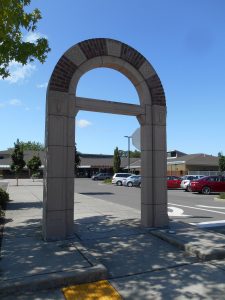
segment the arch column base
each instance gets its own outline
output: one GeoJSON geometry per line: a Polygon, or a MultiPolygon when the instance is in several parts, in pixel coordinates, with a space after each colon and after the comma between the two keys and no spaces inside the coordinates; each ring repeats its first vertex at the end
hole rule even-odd
{"type": "Polygon", "coordinates": [[[149,227],[156,228],[164,227],[168,226],[169,222],[167,211],[167,205],[165,204],[160,205],[142,204],[141,205],[141,226],[145,227],[149,227]]]}

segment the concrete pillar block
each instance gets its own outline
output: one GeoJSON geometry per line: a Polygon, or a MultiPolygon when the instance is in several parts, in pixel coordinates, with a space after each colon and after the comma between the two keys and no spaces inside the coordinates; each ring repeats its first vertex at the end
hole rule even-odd
{"type": "Polygon", "coordinates": [[[154,221],[153,217],[154,217],[153,205],[147,204],[141,204],[141,225],[144,227],[153,227],[154,225],[154,221]]]}
{"type": "Polygon", "coordinates": [[[66,179],[64,178],[48,178],[47,183],[47,188],[46,193],[47,191],[47,196],[48,202],[47,200],[46,207],[47,211],[57,211],[64,210],[67,208],[67,204],[65,200],[66,190],[66,179]]]}
{"type": "Polygon", "coordinates": [[[166,178],[153,178],[152,183],[152,188],[153,194],[154,204],[159,205],[167,205],[167,183],[166,178]]]}
{"type": "Polygon", "coordinates": [[[141,182],[141,203],[147,205],[151,204],[151,206],[154,202],[153,197],[153,190],[152,177],[143,177],[142,175],[141,182]]]}
{"type": "Polygon", "coordinates": [[[140,72],[144,78],[145,79],[147,79],[152,76],[156,74],[155,70],[154,69],[151,64],[147,61],[145,61],[141,66],[139,69],[140,72]]]}
{"type": "Polygon", "coordinates": [[[67,147],[61,146],[48,146],[46,150],[47,158],[48,156],[46,169],[47,171],[47,177],[49,178],[51,177],[56,178],[54,177],[64,178],[66,174],[67,162],[66,153],[67,155],[67,147]]]}
{"type": "Polygon", "coordinates": [[[120,57],[121,51],[121,43],[117,41],[108,39],[106,41],[108,55],[113,56],[120,57]]]}
{"type": "Polygon", "coordinates": [[[121,72],[122,74],[123,72],[123,68],[125,61],[124,62],[121,58],[112,56],[102,56],[102,63],[104,67],[106,67],[114,69],[121,72]]]}
{"type": "Polygon", "coordinates": [[[67,237],[68,237],[74,233],[74,213],[73,209],[69,209],[71,210],[67,210],[66,213],[66,233],[67,237]]]}
{"type": "Polygon", "coordinates": [[[66,209],[72,210],[73,212],[74,208],[74,177],[72,178],[66,178],[66,209]]]}
{"type": "Polygon", "coordinates": [[[64,177],[70,178],[74,178],[74,160],[75,156],[74,151],[74,146],[69,147],[59,146],[48,146],[46,152],[47,152],[48,160],[46,168],[47,174],[48,177],[57,178],[66,178],[64,177]]]}
{"type": "Polygon", "coordinates": [[[166,126],[164,125],[154,125],[153,128],[153,140],[154,150],[160,150],[167,151],[166,142],[166,126]]]}
{"type": "Polygon", "coordinates": [[[74,118],[76,114],[75,98],[74,96],[75,90],[75,88],[72,95],[69,94],[67,99],[68,103],[68,112],[67,117],[70,118],[74,118]]]}
{"type": "Polygon", "coordinates": [[[139,96],[139,98],[141,105],[145,105],[147,104],[151,105],[152,101],[152,98],[150,93],[149,88],[145,81],[140,82],[137,86],[136,84],[136,87],[137,91],[139,96]]]}
{"type": "Polygon", "coordinates": [[[166,177],[167,167],[167,155],[166,151],[161,151],[157,150],[152,152],[153,154],[153,177],[161,178],[165,178],[166,177]]]}
{"type": "Polygon", "coordinates": [[[72,147],[74,147],[75,143],[75,118],[73,117],[69,117],[71,118],[67,118],[67,134],[66,132],[67,140],[67,146],[72,147]]]}
{"type": "Polygon", "coordinates": [[[152,126],[150,125],[141,125],[141,150],[144,151],[151,151],[153,148],[153,137],[152,126]]]}
{"type": "Polygon", "coordinates": [[[169,220],[167,210],[167,205],[165,204],[154,205],[154,226],[157,227],[163,227],[168,226],[169,222],[169,220]]]}
{"type": "Polygon", "coordinates": [[[60,115],[49,115],[48,120],[47,140],[47,142],[46,140],[48,146],[66,146],[67,144],[67,117],[60,115]]]}
{"type": "Polygon", "coordinates": [[[152,151],[142,151],[141,154],[141,173],[142,177],[147,177],[149,178],[153,176],[153,168],[152,155],[152,151]]]}
{"type": "Polygon", "coordinates": [[[48,199],[48,203],[47,201],[45,207],[48,210],[69,210],[67,209],[73,210],[74,208],[74,178],[48,178],[45,185],[44,186],[44,195],[45,193],[44,199],[48,199]]]}
{"type": "Polygon", "coordinates": [[[153,105],[152,107],[152,111],[153,125],[166,125],[166,107],[164,106],[157,105],[153,105]]]}
{"type": "Polygon", "coordinates": [[[83,74],[83,73],[84,72],[79,69],[77,69],[74,73],[70,81],[69,90],[69,95],[74,97],[77,86],[78,83],[80,79],[83,74]]]}
{"type": "Polygon", "coordinates": [[[61,210],[63,211],[47,211],[44,213],[43,220],[43,234],[44,240],[50,241],[51,240],[58,240],[65,239],[67,235],[66,234],[67,230],[66,229],[66,215],[65,210],[61,210]]]}
{"type": "Polygon", "coordinates": [[[68,107],[69,100],[69,96],[68,93],[56,91],[48,91],[47,100],[47,104],[46,102],[47,108],[47,115],[59,115],[68,116],[69,112],[68,107]]]}
{"type": "Polygon", "coordinates": [[[87,60],[86,56],[85,55],[79,46],[80,45],[76,45],[72,47],[66,51],[64,55],[70,60],[77,66],[81,65],[83,62],[87,60]]]}
{"type": "Polygon", "coordinates": [[[130,79],[132,83],[136,86],[142,82],[144,81],[144,79],[138,70],[135,68],[129,63],[125,61],[124,62],[123,67],[120,69],[123,74],[129,79],[130,79]]]}
{"type": "Polygon", "coordinates": [[[92,69],[104,66],[102,64],[102,58],[101,56],[97,56],[97,57],[92,58],[88,60],[81,65],[78,70],[83,74],[87,72],[92,69]]]}
{"type": "Polygon", "coordinates": [[[73,178],[74,180],[74,171],[75,155],[75,151],[74,146],[70,146],[72,147],[67,147],[66,160],[67,163],[66,164],[65,176],[68,178],[73,178]]]}

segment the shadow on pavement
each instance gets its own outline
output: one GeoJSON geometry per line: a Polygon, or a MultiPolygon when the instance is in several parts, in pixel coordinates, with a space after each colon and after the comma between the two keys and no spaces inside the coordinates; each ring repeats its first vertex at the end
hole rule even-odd
{"type": "Polygon", "coordinates": [[[114,193],[108,192],[87,192],[85,193],[79,193],[82,195],[86,195],[86,196],[90,195],[94,196],[92,195],[114,195],[114,193]]]}
{"type": "Polygon", "coordinates": [[[27,202],[16,202],[12,199],[11,201],[10,199],[9,206],[8,204],[7,209],[8,211],[13,210],[23,210],[23,209],[42,208],[42,203],[40,202],[33,202],[35,201],[27,202]]]}

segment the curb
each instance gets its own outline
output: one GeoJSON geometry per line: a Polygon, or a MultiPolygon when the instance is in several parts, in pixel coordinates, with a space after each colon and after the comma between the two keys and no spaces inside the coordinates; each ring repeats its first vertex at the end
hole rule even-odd
{"type": "Polygon", "coordinates": [[[218,246],[212,247],[208,247],[210,246],[203,243],[199,244],[198,244],[190,242],[190,243],[186,242],[177,236],[173,232],[172,234],[161,231],[152,231],[151,234],[175,246],[189,254],[193,255],[193,254],[198,258],[203,261],[207,261],[215,259],[221,259],[225,258],[225,244],[220,246],[219,248],[218,246]]]}
{"type": "Polygon", "coordinates": [[[8,295],[10,294],[14,294],[23,290],[23,292],[32,291],[65,287],[65,286],[73,284],[87,283],[102,280],[107,278],[107,269],[101,264],[99,264],[94,266],[90,267],[73,270],[65,271],[54,273],[43,274],[26,277],[21,278],[17,279],[12,279],[5,281],[0,282],[0,296],[8,295]]]}

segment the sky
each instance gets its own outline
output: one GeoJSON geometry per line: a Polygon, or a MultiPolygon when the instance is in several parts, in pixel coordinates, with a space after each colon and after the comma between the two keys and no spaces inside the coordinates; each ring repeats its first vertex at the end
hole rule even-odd
{"type": "MultiPolygon", "coordinates": [[[[11,63],[11,76],[6,80],[0,80],[0,150],[5,150],[13,146],[17,138],[22,141],[44,142],[46,89],[51,74],[58,60],[71,46],[90,38],[109,38],[118,40],[134,48],[144,56],[152,65],[160,78],[166,95],[167,113],[167,150],[178,150],[189,154],[194,153],[203,153],[216,155],[221,151],[225,153],[225,31],[225,0],[113,0],[89,0],[33,1],[27,11],[37,7],[42,12],[42,19],[38,24],[37,31],[33,34],[24,33],[24,40],[34,40],[41,35],[48,39],[51,50],[46,61],[43,65],[36,61],[23,67],[14,62],[11,63]]],[[[115,147],[127,151],[128,139],[123,136],[130,136],[139,126],[138,122],[135,117],[81,111],[76,118],[76,142],[78,151],[84,153],[113,154],[115,147]]],[[[90,71],[83,75],[79,82],[76,93],[77,96],[138,104],[139,100],[134,86],[123,74],[111,69],[99,68],[90,71]]],[[[136,150],[132,145],[131,149],[136,150]]]]}

